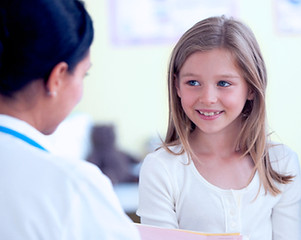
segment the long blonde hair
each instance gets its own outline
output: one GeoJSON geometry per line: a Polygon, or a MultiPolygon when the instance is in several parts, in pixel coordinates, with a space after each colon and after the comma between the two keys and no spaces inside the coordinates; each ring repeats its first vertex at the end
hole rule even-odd
{"type": "Polygon", "coordinates": [[[184,34],[173,49],[169,65],[168,78],[169,104],[169,119],[167,132],[163,147],[170,152],[177,155],[185,152],[192,156],[193,152],[189,144],[188,139],[190,133],[194,130],[195,126],[186,115],[181,105],[181,101],[177,94],[175,81],[183,65],[188,57],[192,54],[198,51],[207,51],[218,48],[222,48],[231,52],[235,59],[236,63],[248,85],[254,94],[254,100],[247,100],[242,113],[242,127],[238,137],[237,145],[244,155],[250,155],[254,162],[255,166],[254,171],[258,171],[261,182],[267,194],[268,190],[273,196],[281,193],[274,182],[286,184],[292,180],[293,176],[288,176],[278,173],[272,169],[268,153],[269,146],[267,141],[266,118],[265,95],[267,83],[267,76],[265,64],[258,44],[252,31],[245,25],[241,22],[234,19],[223,17],[211,17],[203,20],[197,23],[184,34]],[[181,144],[182,148],[180,152],[172,152],[169,147],[173,146],[181,144]]]}

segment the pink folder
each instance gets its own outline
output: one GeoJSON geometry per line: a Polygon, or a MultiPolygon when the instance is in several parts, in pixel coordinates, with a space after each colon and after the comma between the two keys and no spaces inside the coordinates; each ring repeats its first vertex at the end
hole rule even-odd
{"type": "Polygon", "coordinates": [[[162,228],[160,227],[146,225],[140,224],[135,224],[140,232],[141,240],[241,240],[244,238],[238,233],[217,234],[209,233],[202,233],[190,231],[175,229],[162,228]]]}

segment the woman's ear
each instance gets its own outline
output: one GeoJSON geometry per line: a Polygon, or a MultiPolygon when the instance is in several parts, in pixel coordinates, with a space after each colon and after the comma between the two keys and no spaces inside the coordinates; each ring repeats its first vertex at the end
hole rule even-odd
{"type": "Polygon", "coordinates": [[[68,64],[65,62],[60,62],[53,68],[49,76],[48,80],[46,84],[46,90],[48,95],[51,96],[55,97],[58,94],[63,83],[63,81],[66,77],[68,73],[68,64]]]}

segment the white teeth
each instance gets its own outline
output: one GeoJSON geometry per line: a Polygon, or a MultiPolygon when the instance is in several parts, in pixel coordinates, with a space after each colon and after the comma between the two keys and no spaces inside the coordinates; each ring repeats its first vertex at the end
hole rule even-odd
{"type": "Polygon", "coordinates": [[[205,112],[199,111],[200,114],[207,116],[211,116],[216,115],[220,113],[220,111],[218,112],[205,112]]]}

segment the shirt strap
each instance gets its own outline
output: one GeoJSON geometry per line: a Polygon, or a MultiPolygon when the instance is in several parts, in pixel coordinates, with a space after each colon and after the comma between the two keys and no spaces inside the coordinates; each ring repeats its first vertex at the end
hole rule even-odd
{"type": "Polygon", "coordinates": [[[1,126],[0,127],[0,132],[1,132],[11,135],[24,141],[33,146],[45,151],[47,151],[46,149],[36,142],[30,138],[20,133],[9,128],[8,128],[1,126]]]}

